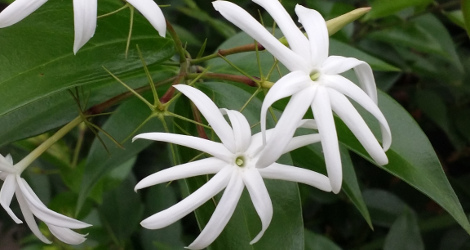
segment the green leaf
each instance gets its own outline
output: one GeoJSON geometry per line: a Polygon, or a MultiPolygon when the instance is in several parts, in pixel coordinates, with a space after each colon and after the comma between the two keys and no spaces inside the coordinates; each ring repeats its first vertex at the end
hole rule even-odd
{"type": "Polygon", "coordinates": [[[465,20],[464,21],[463,11],[461,10],[456,10],[452,11],[444,11],[442,12],[450,21],[464,29],[466,29],[465,20]]]}
{"type": "Polygon", "coordinates": [[[417,218],[414,212],[411,210],[406,209],[397,219],[393,224],[385,240],[384,250],[394,250],[398,249],[403,250],[424,250],[424,245],[421,237],[419,228],[417,224],[417,218]]]}
{"type": "Polygon", "coordinates": [[[369,189],[365,190],[363,194],[365,202],[370,211],[372,220],[375,225],[386,227],[390,227],[396,220],[406,209],[410,209],[407,204],[394,194],[385,190],[375,189],[369,189]]]}
{"type": "MultiPolygon", "coordinates": [[[[95,36],[74,56],[72,52],[73,38],[73,22],[72,1],[49,1],[35,12],[20,22],[10,27],[0,29],[0,45],[2,52],[0,59],[0,99],[3,103],[0,107],[0,117],[24,106],[70,88],[90,84],[101,84],[115,82],[102,68],[103,66],[116,74],[131,74],[136,71],[140,72],[142,67],[135,45],[139,45],[147,64],[152,65],[166,60],[172,56],[174,50],[172,41],[168,39],[159,37],[157,33],[141,15],[136,15],[131,46],[127,60],[125,56],[125,51],[128,29],[116,29],[116,27],[128,27],[129,19],[129,11],[122,11],[117,14],[99,20],[95,36]]],[[[114,10],[122,6],[118,0],[100,1],[100,14],[114,10]]]]}
{"type": "Polygon", "coordinates": [[[461,6],[463,14],[463,17],[464,19],[467,32],[467,33],[470,39],[470,0],[461,0],[461,6]]]}
{"type": "Polygon", "coordinates": [[[375,19],[395,14],[397,12],[406,8],[418,6],[425,6],[431,3],[433,0],[372,0],[371,3],[372,10],[366,15],[366,19],[375,19]]]}
{"type": "Polygon", "coordinates": [[[326,237],[322,235],[318,234],[316,234],[306,229],[304,230],[305,236],[305,249],[308,250],[340,250],[342,249],[333,242],[333,241],[326,237]]]}
{"type": "Polygon", "coordinates": [[[104,194],[103,203],[99,208],[99,212],[102,223],[112,237],[111,238],[118,242],[114,242],[122,247],[124,247],[126,241],[129,241],[129,238],[134,231],[139,227],[139,223],[141,219],[144,208],[137,194],[133,190],[136,183],[135,179],[133,175],[129,175],[127,179],[123,181],[119,187],[104,194]]]}
{"type": "MultiPolygon", "coordinates": [[[[403,180],[435,201],[443,208],[449,212],[454,218],[466,231],[470,233],[470,224],[455,193],[452,188],[443,170],[439,160],[426,136],[413,119],[397,102],[383,92],[379,92],[379,106],[388,121],[391,128],[393,142],[390,149],[386,152],[390,163],[380,167],[403,180]]],[[[340,140],[352,150],[372,162],[373,161],[354,136],[345,126],[341,121],[336,120],[338,133],[340,140]]],[[[376,135],[380,134],[379,129],[374,118],[366,112],[362,112],[361,114],[376,133],[376,135]]]]}
{"type": "MultiPolygon", "coordinates": [[[[96,137],[89,152],[85,168],[79,197],[78,210],[85,200],[93,186],[106,174],[111,170],[119,165],[131,157],[137,154],[153,142],[146,140],[139,140],[133,143],[131,141],[134,130],[145,120],[149,117],[150,111],[146,105],[141,100],[135,99],[131,99],[118,107],[101,128],[105,131],[124,147],[124,149],[119,147],[101,132],[99,133],[101,138],[107,147],[107,150],[96,137]]],[[[135,133],[144,132],[150,132],[163,131],[163,127],[161,123],[158,119],[152,119],[135,133]]]]}

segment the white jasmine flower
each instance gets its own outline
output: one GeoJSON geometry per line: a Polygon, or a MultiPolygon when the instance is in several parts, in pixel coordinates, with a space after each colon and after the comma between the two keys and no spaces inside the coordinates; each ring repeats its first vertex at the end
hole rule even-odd
{"type": "Polygon", "coordinates": [[[384,165],[389,163],[385,152],[391,145],[391,133],[387,122],[377,105],[377,94],[374,77],[370,66],[365,62],[352,58],[337,56],[328,56],[329,42],[328,32],[325,20],[317,11],[296,4],[295,11],[307,34],[308,39],[297,26],[278,0],[252,0],[267,11],[274,19],[288,41],[290,49],[282,44],[257,21],[243,9],[232,3],[224,1],[217,1],[213,2],[214,7],[228,20],[244,31],[260,43],[283,64],[288,68],[291,72],[277,81],[269,91],[263,103],[261,114],[261,123],[262,131],[266,130],[266,117],[267,109],[276,101],[286,97],[292,96],[276,126],[274,135],[268,142],[260,159],[261,165],[267,165],[275,161],[276,151],[283,151],[281,145],[286,145],[294,133],[298,122],[311,106],[319,131],[326,164],[333,191],[336,193],[340,191],[342,182],[342,172],[338,141],[332,110],[338,115],[354,134],[377,164],[384,165]],[[351,98],[369,112],[379,121],[382,131],[383,143],[383,149],[363,119],[347,97],[351,98]],[[361,88],[340,74],[353,68],[360,83],[361,88]]]}
{"type": "MultiPolygon", "coordinates": [[[[141,225],[146,228],[155,229],[166,227],[190,213],[225,188],[223,195],[209,221],[195,241],[187,247],[191,249],[198,249],[205,248],[215,240],[228,222],[235,209],[244,187],[248,190],[254,206],[262,222],[261,232],[249,243],[252,244],[258,241],[270,224],[273,212],[272,203],[262,178],[276,179],[299,182],[313,186],[325,191],[331,191],[330,183],[326,176],[312,171],[292,166],[284,165],[273,162],[268,165],[258,165],[259,154],[263,146],[261,132],[252,136],[250,126],[246,119],[239,111],[220,109],[204,94],[200,91],[187,85],[174,85],[177,89],[189,98],[198,108],[220,139],[221,143],[186,135],[163,133],[147,133],[136,135],[134,139],[147,139],[172,143],[196,149],[212,156],[208,158],[175,166],[158,172],[143,179],[136,185],[135,190],[174,180],[200,175],[215,174],[209,181],[196,191],[178,203],[167,209],[157,213],[142,221],[141,225]],[[226,121],[223,115],[227,115],[230,123],[226,121]]],[[[318,134],[294,137],[285,148],[282,144],[282,149],[277,151],[276,160],[281,154],[320,140],[318,134]]],[[[313,127],[312,121],[302,121],[299,126],[306,127],[313,127]]],[[[271,130],[267,130],[267,137],[271,134],[271,130]]]]}
{"type": "Polygon", "coordinates": [[[34,216],[43,221],[47,226],[53,235],[65,243],[75,245],[82,243],[86,240],[85,235],[79,234],[70,229],[79,229],[91,226],[91,225],[68,217],[48,209],[40,200],[25,180],[19,176],[20,174],[13,164],[10,154],[4,157],[0,154],[0,179],[4,181],[0,193],[0,204],[17,224],[23,223],[13,212],[10,208],[10,204],[14,194],[15,194],[26,222],[33,233],[43,242],[49,244],[51,243],[40,231],[35,221],[34,216]]]}
{"type": "MultiPolygon", "coordinates": [[[[74,34],[75,32],[73,51],[75,55],[80,48],[92,38],[95,32],[97,19],[97,0],[73,0],[74,16],[74,34]]],[[[48,1],[46,0],[16,0],[0,13],[0,28],[8,27],[20,21],[29,15],[45,3],[48,1]]],[[[133,6],[146,17],[154,28],[157,30],[160,36],[164,37],[166,32],[166,22],[162,12],[158,5],[152,0],[131,0],[126,1],[133,6]]]]}

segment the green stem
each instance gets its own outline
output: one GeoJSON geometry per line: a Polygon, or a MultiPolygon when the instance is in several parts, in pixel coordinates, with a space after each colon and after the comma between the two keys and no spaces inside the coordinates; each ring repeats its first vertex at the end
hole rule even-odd
{"type": "Polygon", "coordinates": [[[56,142],[64,136],[74,128],[82,122],[81,116],[77,117],[59,130],[40,145],[24,158],[19,162],[15,165],[15,169],[16,167],[19,172],[19,173],[23,172],[29,165],[48,149],[56,142]]]}

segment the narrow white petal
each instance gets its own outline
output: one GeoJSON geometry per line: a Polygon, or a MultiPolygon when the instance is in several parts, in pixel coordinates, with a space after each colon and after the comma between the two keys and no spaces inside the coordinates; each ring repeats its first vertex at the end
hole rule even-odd
{"type": "Polygon", "coordinates": [[[244,170],[246,171],[243,174],[243,180],[248,191],[251,199],[256,211],[260,218],[262,224],[262,228],[258,235],[249,243],[252,244],[256,243],[262,236],[267,229],[271,221],[273,214],[273,208],[272,203],[264,182],[258,170],[254,168],[244,170]]]}
{"type": "Polygon", "coordinates": [[[350,69],[354,69],[357,77],[359,81],[362,88],[370,97],[377,105],[377,92],[376,85],[372,70],[370,66],[365,62],[354,58],[338,56],[329,56],[322,66],[322,71],[327,75],[335,75],[340,74],[350,69]]]}
{"type": "Polygon", "coordinates": [[[171,224],[185,216],[203,204],[212,197],[214,196],[227,186],[229,182],[231,175],[233,171],[230,167],[226,167],[219,172],[200,188],[184,199],[171,207],[155,214],[147,218],[141,222],[142,226],[149,229],[157,229],[165,227],[171,224]]]}
{"type": "Polygon", "coordinates": [[[73,245],[77,245],[83,243],[86,239],[86,235],[83,235],[76,232],[68,228],[59,227],[49,224],[46,223],[51,233],[57,238],[63,242],[67,244],[73,245]]]}
{"type": "Polygon", "coordinates": [[[303,183],[314,187],[327,192],[332,192],[330,181],[328,177],[322,174],[309,170],[288,165],[275,163],[270,166],[259,170],[262,177],[270,179],[275,179],[303,183]]]}
{"type": "Polygon", "coordinates": [[[299,22],[302,23],[307,34],[310,42],[311,57],[312,62],[317,66],[319,66],[327,59],[329,51],[329,37],[327,28],[326,23],[323,17],[315,10],[306,8],[300,5],[296,5],[295,12],[299,18],[299,22]]]}
{"type": "Polygon", "coordinates": [[[291,71],[299,70],[308,71],[307,62],[300,56],[285,46],[278,40],[247,12],[237,5],[226,1],[212,1],[214,8],[222,14],[227,20],[231,22],[257,41],[267,50],[291,71]]]}
{"type": "Polygon", "coordinates": [[[309,41],[294,22],[288,13],[282,5],[278,0],[252,0],[256,3],[261,6],[269,13],[281,30],[288,42],[290,47],[296,54],[301,56],[304,58],[308,58],[307,61],[310,60],[310,54],[309,41]]]}
{"type": "Polygon", "coordinates": [[[47,244],[51,244],[52,242],[47,239],[40,231],[33,216],[33,214],[30,209],[29,206],[22,193],[18,188],[15,192],[17,200],[20,206],[21,211],[26,222],[26,223],[35,236],[43,242],[47,244]]]}
{"type": "Polygon", "coordinates": [[[8,27],[20,21],[29,15],[43,5],[48,0],[16,0],[3,10],[0,14],[0,28],[8,27]]]}
{"type": "Polygon", "coordinates": [[[144,133],[136,135],[133,139],[133,141],[137,139],[145,139],[166,142],[172,143],[188,147],[205,152],[213,156],[226,161],[230,161],[232,157],[232,154],[223,144],[205,139],[197,137],[184,135],[167,133],[154,132],[152,133],[144,133]]]}
{"type": "Polygon", "coordinates": [[[318,129],[317,124],[316,126],[316,121],[313,119],[305,119],[301,120],[298,126],[299,128],[303,128],[318,129]]]}
{"type": "Polygon", "coordinates": [[[0,172],[3,172],[7,173],[12,174],[16,173],[16,169],[13,166],[13,162],[11,156],[12,155],[6,155],[8,156],[4,157],[0,154],[0,172]]]}
{"type": "Polygon", "coordinates": [[[15,222],[15,223],[19,224],[23,222],[13,213],[13,212],[10,207],[11,201],[15,192],[17,186],[16,184],[16,180],[15,175],[9,174],[11,175],[7,175],[0,191],[0,204],[15,222]]]}
{"type": "MultiPolygon", "coordinates": [[[[266,118],[268,110],[275,102],[283,98],[290,96],[311,86],[311,80],[309,76],[305,72],[299,71],[294,71],[284,76],[275,83],[271,88],[264,99],[262,104],[260,122],[261,127],[261,131],[264,133],[266,129],[266,118]]],[[[263,139],[265,142],[266,138],[263,139]]]]}
{"type": "Polygon", "coordinates": [[[285,148],[283,153],[286,153],[302,147],[310,144],[319,142],[321,141],[321,137],[320,134],[317,133],[313,134],[305,135],[293,137],[285,148]]]}
{"type": "Polygon", "coordinates": [[[75,33],[73,51],[75,55],[81,47],[89,41],[93,36],[95,32],[97,19],[97,0],[73,0],[74,20],[74,27],[75,33]]]}
{"type": "Polygon", "coordinates": [[[243,152],[247,149],[250,144],[251,140],[251,129],[249,124],[247,120],[244,115],[237,111],[224,109],[221,109],[222,113],[228,115],[231,124],[233,129],[234,139],[235,137],[236,152],[243,152]]]}
{"type": "Polygon", "coordinates": [[[202,231],[199,235],[187,248],[192,249],[201,249],[205,248],[213,242],[220,234],[230,219],[236,207],[244,187],[242,179],[239,175],[238,171],[233,172],[233,173],[225,191],[215,210],[210,219],[202,231]]]}
{"type": "Polygon", "coordinates": [[[379,122],[381,127],[382,137],[382,142],[384,150],[388,150],[391,144],[392,140],[390,127],[383,114],[380,110],[376,104],[373,99],[369,98],[365,92],[352,82],[346,78],[342,76],[337,75],[335,76],[325,76],[325,86],[332,88],[341,93],[349,97],[355,101],[375,117],[379,122]]]}
{"type": "Polygon", "coordinates": [[[315,94],[316,87],[313,86],[297,93],[292,96],[283,113],[274,129],[273,136],[267,140],[267,144],[261,153],[258,161],[256,165],[257,168],[263,168],[269,166],[279,158],[282,154],[289,141],[291,140],[300,121],[305,114],[310,105],[315,94]]]}
{"type": "Polygon", "coordinates": [[[127,0],[128,4],[129,3],[137,9],[151,24],[158,32],[160,36],[165,37],[166,33],[166,21],[164,16],[159,6],[152,0],[127,0]]]}
{"type": "Polygon", "coordinates": [[[31,212],[39,219],[46,223],[61,227],[77,229],[83,228],[91,226],[91,225],[63,215],[51,210],[44,205],[37,196],[24,179],[18,176],[16,177],[18,186],[26,201],[31,212]]]}
{"type": "Polygon", "coordinates": [[[388,162],[387,156],[372,132],[358,112],[346,97],[332,89],[328,90],[330,98],[331,104],[333,111],[337,114],[353,133],[366,150],[374,160],[380,165],[386,165],[388,162]]]}
{"type": "MultiPolygon", "coordinates": [[[[251,137],[251,143],[247,149],[246,152],[247,156],[251,157],[255,157],[260,151],[264,146],[262,132],[259,132],[257,133],[251,137]]],[[[274,129],[268,129],[270,130],[266,130],[265,135],[268,140],[270,139],[274,132],[274,129]]]]}
{"type": "Polygon", "coordinates": [[[199,90],[190,86],[182,84],[174,85],[174,87],[181,92],[191,100],[199,110],[206,119],[209,124],[225,146],[229,150],[233,153],[235,153],[235,140],[233,136],[233,130],[225,119],[220,111],[213,101],[202,92],[199,90]]]}
{"type": "Polygon", "coordinates": [[[179,165],[165,169],[153,174],[148,176],[140,181],[135,187],[135,191],[136,190],[144,188],[166,182],[200,175],[210,174],[214,174],[221,170],[227,163],[217,158],[212,157],[210,158],[204,159],[179,165]]]}
{"type": "Polygon", "coordinates": [[[334,193],[338,193],[340,191],[342,183],[342,167],[338,141],[335,125],[332,112],[328,93],[324,87],[318,87],[316,96],[313,101],[312,109],[321,139],[322,148],[324,153],[325,160],[328,176],[330,180],[331,186],[334,193]]]}

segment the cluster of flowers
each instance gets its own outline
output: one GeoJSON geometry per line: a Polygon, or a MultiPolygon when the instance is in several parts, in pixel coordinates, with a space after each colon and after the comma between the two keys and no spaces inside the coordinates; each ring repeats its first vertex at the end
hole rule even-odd
{"type": "MultiPolygon", "coordinates": [[[[136,185],[135,190],[170,181],[200,175],[215,174],[206,184],[172,207],[157,213],[142,221],[141,225],[146,228],[155,229],[166,227],[190,213],[225,188],[224,192],[211,218],[196,240],[189,245],[190,250],[205,248],[215,240],[228,222],[234,211],[245,186],[262,223],[262,230],[249,244],[257,242],[269,226],[273,213],[272,203],[262,178],[285,180],[307,184],[327,192],[339,193],[342,182],[342,168],[338,140],[333,115],[333,111],[346,124],[377,164],[384,165],[388,162],[385,152],[391,144],[391,133],[387,122],[377,105],[377,92],[372,71],[368,64],[357,59],[338,56],[328,56],[329,40],[326,22],[317,11],[297,5],[295,11],[308,36],[303,34],[278,0],[253,0],[270,14],[283,33],[289,45],[285,46],[248,13],[237,5],[226,1],[214,1],[213,5],[224,17],[256,40],[291,72],[277,81],[269,91],[264,100],[261,112],[261,132],[253,135],[247,119],[238,111],[218,108],[210,98],[196,88],[182,84],[173,86],[191,100],[205,118],[221,142],[216,142],[192,136],[168,133],[147,133],[136,135],[134,139],[146,139],[173,143],[202,151],[211,157],[176,166],[160,171],[145,178],[136,185]],[[295,149],[317,142],[321,143],[326,162],[327,176],[307,169],[276,163],[280,156],[295,149]],[[349,98],[355,101],[376,118],[382,128],[382,147],[361,116],[351,103],[349,98]],[[266,129],[267,110],[276,101],[290,96],[290,100],[274,128],[266,129]],[[360,87],[339,74],[354,68],[360,87]],[[312,129],[312,134],[295,136],[295,131],[300,128],[312,129]],[[310,106],[315,119],[302,119],[310,106]]],[[[14,191],[26,220],[35,235],[45,242],[49,242],[38,230],[32,215],[44,221],[54,235],[68,244],[78,244],[85,240],[84,236],[69,230],[91,226],[48,210],[39,200],[14,166],[10,156],[0,158],[0,177],[4,182],[0,195],[0,203],[17,224],[21,222],[9,208],[14,191]]],[[[74,0],[75,26],[74,54],[92,37],[96,25],[96,0],[74,0]]],[[[43,4],[47,0],[17,0],[0,14],[0,27],[5,27],[19,21],[43,4]]],[[[161,35],[165,34],[165,21],[158,6],[151,0],[127,0],[148,19],[161,35]]]]}

